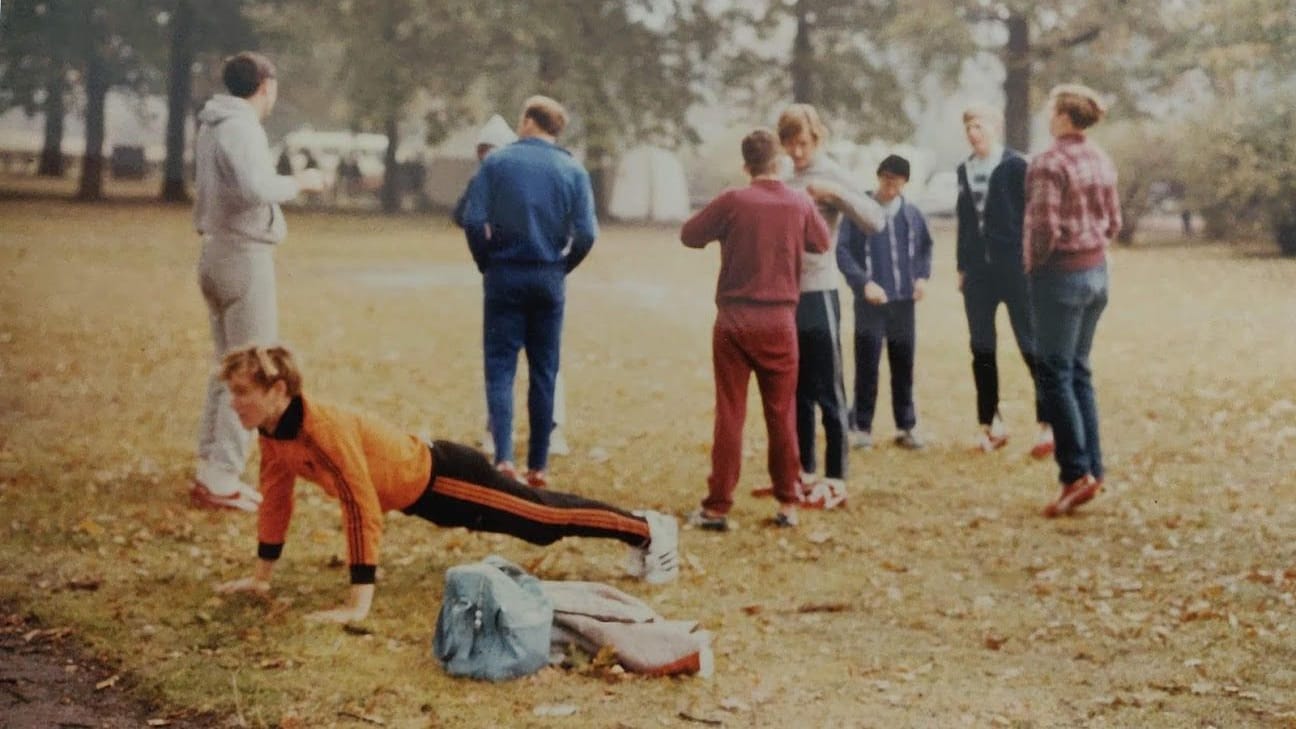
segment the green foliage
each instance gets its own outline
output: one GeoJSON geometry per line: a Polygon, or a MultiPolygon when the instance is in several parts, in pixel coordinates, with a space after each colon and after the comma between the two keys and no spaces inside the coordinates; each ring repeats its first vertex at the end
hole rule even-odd
{"type": "Polygon", "coordinates": [[[1192,140],[1191,153],[1183,157],[1181,168],[1191,202],[1202,211],[1210,233],[1217,236],[1264,229],[1276,234],[1296,224],[1296,138],[1291,134],[1296,125],[1296,91],[1288,90],[1278,93],[1260,93],[1234,103],[1222,103],[1207,110],[1188,125],[1185,141],[1192,140]]]}
{"type": "Polygon", "coordinates": [[[29,114],[37,113],[51,77],[60,78],[65,77],[68,63],[63,49],[72,28],[71,15],[64,6],[33,0],[17,0],[6,5],[0,18],[0,110],[21,106],[29,114]],[[60,42],[50,43],[57,38],[60,42]]]}
{"type": "Polygon", "coordinates": [[[916,0],[905,4],[888,35],[917,55],[922,67],[939,71],[949,83],[956,81],[962,62],[986,54],[999,58],[1008,74],[1005,83],[1005,113],[1010,144],[1028,147],[1029,118],[1049,89],[1060,82],[1083,82],[1120,101],[1118,109],[1138,109],[1138,99],[1163,80],[1162,67],[1149,59],[1165,35],[1164,8],[1155,0],[978,0],[966,3],[950,3],[939,0],[916,0]],[[1009,29],[1016,24],[1022,34],[1014,48],[1009,29]]]}
{"type": "Polygon", "coordinates": [[[667,13],[653,2],[606,0],[576,3],[548,0],[530,3],[493,2],[486,18],[486,45],[481,56],[485,94],[506,117],[513,117],[527,96],[538,92],[557,98],[571,110],[575,121],[566,141],[603,154],[644,141],[674,148],[680,141],[697,142],[697,134],[687,120],[688,109],[700,99],[699,86],[705,59],[716,40],[715,23],[699,3],[675,0],[667,13]]]}
{"type": "Polygon", "coordinates": [[[889,0],[797,0],[793,2],[773,1],[736,5],[722,18],[733,49],[722,59],[721,92],[736,106],[750,108],[757,117],[770,118],[791,101],[812,103],[825,115],[833,128],[862,142],[871,138],[902,139],[912,133],[913,123],[902,111],[905,93],[882,31],[895,18],[898,4],[889,0]],[[785,37],[790,29],[794,31],[791,48],[776,45],[775,40],[785,37]]]}

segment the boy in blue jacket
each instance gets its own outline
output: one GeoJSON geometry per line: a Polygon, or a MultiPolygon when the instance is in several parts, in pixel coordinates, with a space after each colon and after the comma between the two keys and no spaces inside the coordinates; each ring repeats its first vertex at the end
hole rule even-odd
{"type": "Polygon", "coordinates": [[[872,445],[871,433],[876,401],[880,358],[885,340],[890,369],[893,415],[898,431],[895,444],[914,451],[926,445],[915,431],[916,415],[913,397],[913,377],[916,340],[915,302],[922,300],[931,271],[932,241],[924,215],[901,196],[910,176],[910,164],[904,157],[889,155],[877,168],[878,188],[873,196],[886,212],[886,225],[881,231],[867,236],[848,219],[841,226],[837,251],[838,264],[854,294],[856,367],[853,446],[866,448],[872,445]]]}

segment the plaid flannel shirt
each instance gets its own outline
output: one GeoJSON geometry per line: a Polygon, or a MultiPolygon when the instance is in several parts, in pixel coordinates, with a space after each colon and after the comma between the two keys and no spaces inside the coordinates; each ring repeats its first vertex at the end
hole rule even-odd
{"type": "Polygon", "coordinates": [[[1119,199],[1116,188],[1117,173],[1109,157],[1081,134],[1060,136],[1049,149],[1034,158],[1030,163],[1026,179],[1027,197],[1024,225],[1024,265],[1027,272],[1044,269],[1081,270],[1101,263],[1107,246],[1120,230],[1122,223],[1119,199]]]}

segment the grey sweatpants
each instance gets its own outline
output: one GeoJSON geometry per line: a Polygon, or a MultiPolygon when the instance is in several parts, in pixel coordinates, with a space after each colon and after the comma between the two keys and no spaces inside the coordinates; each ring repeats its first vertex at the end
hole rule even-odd
{"type": "Polygon", "coordinates": [[[231,406],[229,391],[219,377],[219,363],[228,350],[248,344],[272,344],[278,340],[275,272],[272,245],[260,243],[221,241],[205,237],[197,269],[199,286],[208,309],[214,356],[198,432],[198,457],[200,466],[216,467],[234,477],[242,473],[248,457],[251,443],[251,431],[243,428],[231,406]]]}

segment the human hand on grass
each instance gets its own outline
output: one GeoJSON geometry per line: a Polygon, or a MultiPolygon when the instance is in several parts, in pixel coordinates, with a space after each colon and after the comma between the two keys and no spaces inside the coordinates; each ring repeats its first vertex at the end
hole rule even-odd
{"type": "Polygon", "coordinates": [[[875,282],[869,281],[865,286],[863,292],[865,300],[869,303],[875,305],[881,305],[887,303],[887,296],[884,289],[875,282]]]}

